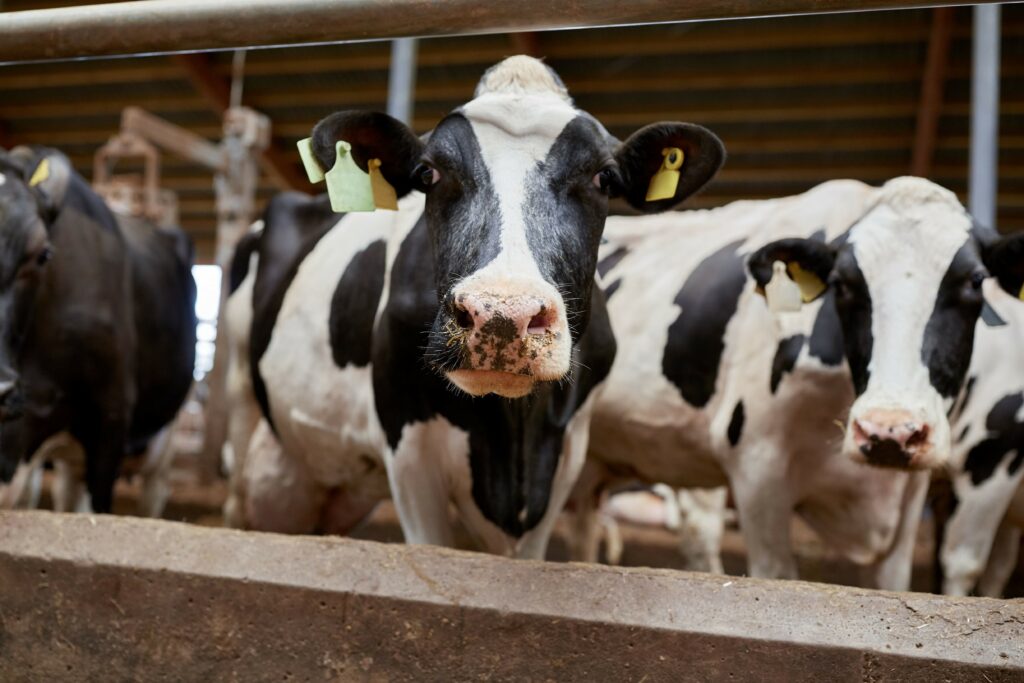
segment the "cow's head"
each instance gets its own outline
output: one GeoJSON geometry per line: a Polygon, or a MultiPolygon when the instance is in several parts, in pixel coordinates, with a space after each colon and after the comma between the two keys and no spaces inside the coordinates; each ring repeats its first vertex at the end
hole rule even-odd
{"type": "Polygon", "coordinates": [[[616,141],[595,118],[575,107],[559,77],[539,60],[521,56],[507,59],[485,72],[471,101],[444,117],[423,141],[400,122],[380,113],[338,112],[321,121],[313,131],[313,150],[324,168],[334,165],[336,140],[350,142],[356,162],[365,170],[367,159],[380,158],[382,173],[401,196],[414,189],[425,192],[428,229],[431,237],[439,305],[425,357],[456,386],[472,395],[497,394],[514,398],[531,392],[535,382],[561,379],[568,374],[573,344],[586,328],[599,243],[611,196],[621,196],[642,212],[667,211],[703,186],[724,162],[724,148],[716,136],[698,125],[662,122],[641,129],[624,142],[616,141]],[[645,197],[652,177],[662,165],[664,149],[683,149],[684,159],[675,196],[649,203],[645,197]]]}
{"type": "Polygon", "coordinates": [[[850,411],[843,450],[854,459],[882,466],[918,469],[940,467],[948,461],[951,445],[947,411],[964,380],[971,357],[975,325],[982,308],[982,282],[991,275],[1016,297],[1024,283],[1024,234],[1000,239],[993,231],[977,228],[954,194],[922,178],[895,178],[880,189],[877,202],[842,236],[830,245],[811,239],[786,239],[768,244],[751,256],[748,266],[760,290],[770,281],[774,261],[782,261],[814,274],[833,291],[857,398],[850,411]]]}
{"type": "MultiPolygon", "coordinates": [[[[0,423],[19,418],[21,410],[21,396],[18,371],[18,360],[37,292],[52,255],[48,226],[63,197],[71,170],[67,158],[51,150],[17,148],[9,152],[0,151],[0,423]]],[[[17,458],[0,460],[0,479],[8,479],[17,463],[17,458]]]]}

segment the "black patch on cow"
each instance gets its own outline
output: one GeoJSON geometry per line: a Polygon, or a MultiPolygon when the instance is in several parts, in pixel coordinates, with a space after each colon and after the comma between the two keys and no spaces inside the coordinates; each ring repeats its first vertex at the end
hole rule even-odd
{"type": "Polygon", "coordinates": [[[974,240],[968,240],[956,253],[940,284],[933,310],[925,329],[921,355],[922,360],[929,371],[930,382],[940,395],[947,398],[953,397],[959,392],[970,363],[976,325],[982,307],[983,297],[980,288],[972,287],[971,276],[981,264],[974,240]]]}
{"type": "Polygon", "coordinates": [[[675,298],[675,302],[681,309],[679,316],[670,326],[662,363],[663,375],[679,389],[684,400],[696,407],[704,407],[714,393],[721,357],[724,350],[726,327],[736,311],[739,298],[746,284],[743,258],[737,251],[742,239],[725,246],[703,260],[692,272],[675,298]]]}
{"type": "MultiPolygon", "coordinates": [[[[865,279],[852,250],[843,248],[837,256],[830,279],[830,288],[834,294],[834,304],[842,332],[844,351],[849,364],[855,390],[858,396],[865,391],[870,375],[868,367],[871,359],[873,347],[872,320],[872,303],[865,279]]],[[[845,241],[845,234],[839,239],[845,241]]]]}
{"type": "Polygon", "coordinates": [[[745,418],[744,408],[742,400],[735,405],[727,431],[727,436],[730,444],[733,446],[737,445],[741,437],[743,427],[745,418]]]}
{"type": "Polygon", "coordinates": [[[970,425],[965,425],[956,439],[956,444],[962,443],[967,436],[970,430],[970,425]]]}
{"type": "Polygon", "coordinates": [[[608,150],[605,132],[592,117],[581,115],[569,122],[555,139],[544,160],[539,162],[525,180],[525,189],[522,214],[528,246],[543,277],[562,293],[570,332],[575,342],[586,329],[601,237],[608,212],[608,196],[593,186],[593,176],[608,163],[608,150]]]}
{"type": "Polygon", "coordinates": [[[968,378],[963,390],[951,407],[947,416],[950,420],[954,420],[958,419],[966,408],[977,380],[977,376],[973,376],[968,378]]]}
{"type": "Polygon", "coordinates": [[[258,250],[261,232],[247,232],[238,242],[233,253],[229,269],[229,295],[234,293],[241,285],[248,274],[253,254],[258,250]]]}
{"type": "Polygon", "coordinates": [[[472,495],[483,516],[516,538],[537,525],[547,508],[567,425],[595,385],[608,375],[614,357],[615,343],[601,290],[592,287],[591,323],[575,347],[571,375],[563,382],[542,383],[530,396],[512,400],[492,395],[476,399],[451,388],[446,379],[433,372],[423,358],[423,345],[438,310],[429,237],[424,219],[405,238],[392,266],[388,299],[374,338],[372,369],[377,411],[392,449],[398,447],[404,427],[439,415],[469,434],[472,495]]]}
{"type": "Polygon", "coordinates": [[[814,322],[808,345],[808,351],[810,355],[819,359],[825,366],[839,366],[843,361],[844,355],[842,327],[835,305],[835,295],[830,288],[822,297],[822,301],[814,322]]]}
{"type": "Polygon", "coordinates": [[[622,284],[622,278],[618,278],[607,286],[604,291],[605,296],[606,300],[610,300],[610,299],[622,284]]]}
{"type": "Polygon", "coordinates": [[[1017,422],[1017,416],[1024,402],[1024,393],[1019,392],[1002,397],[993,407],[986,418],[987,437],[970,450],[965,463],[965,470],[970,473],[972,482],[976,487],[991,477],[1010,452],[1014,452],[1014,456],[1009,465],[1008,471],[1010,475],[1015,474],[1024,461],[1024,422],[1017,422]]]}
{"type": "Polygon", "coordinates": [[[628,250],[625,246],[620,246],[611,253],[599,260],[597,267],[598,274],[603,278],[620,263],[623,258],[628,254],[628,250]]]}
{"type": "Polygon", "coordinates": [[[1007,323],[986,300],[982,305],[981,316],[982,321],[989,327],[996,327],[1005,326],[1007,323]]]}
{"type": "Polygon", "coordinates": [[[384,240],[377,240],[353,256],[339,281],[332,298],[329,319],[329,333],[333,358],[337,366],[342,368],[350,364],[360,367],[368,365],[371,359],[372,328],[383,288],[386,263],[386,244],[384,240]]]}
{"type": "Polygon", "coordinates": [[[266,386],[259,369],[259,363],[268,348],[283,300],[302,262],[328,230],[340,220],[341,216],[332,212],[327,195],[311,198],[298,192],[285,192],[277,195],[270,200],[263,215],[264,227],[260,241],[258,270],[253,287],[253,321],[250,340],[250,367],[255,397],[268,424],[274,429],[266,386]]]}
{"type": "Polygon", "coordinates": [[[792,371],[796,363],[806,338],[803,334],[797,334],[780,341],[775,355],[773,359],[770,381],[770,390],[772,394],[776,393],[778,387],[784,375],[792,371]]]}

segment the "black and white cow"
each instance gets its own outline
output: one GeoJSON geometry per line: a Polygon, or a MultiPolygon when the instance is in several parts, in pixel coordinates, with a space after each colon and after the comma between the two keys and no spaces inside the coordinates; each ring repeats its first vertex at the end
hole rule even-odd
{"type": "Polygon", "coordinates": [[[973,592],[990,597],[1000,597],[1016,564],[1024,511],[1013,504],[1014,498],[1021,495],[1021,484],[1024,477],[1024,312],[1016,301],[990,282],[985,289],[987,307],[977,328],[974,351],[964,388],[954,405],[950,417],[953,436],[953,454],[946,472],[952,484],[954,507],[942,534],[938,555],[943,575],[942,592],[951,595],[967,595],[973,592]]]}
{"type": "MultiPolygon", "coordinates": [[[[723,146],[711,132],[687,123],[662,123],[645,127],[620,144],[591,116],[574,106],[558,76],[537,59],[513,56],[485,72],[472,100],[445,117],[424,140],[385,114],[344,111],[325,118],[313,131],[313,147],[323,168],[333,167],[337,140],[350,142],[358,165],[380,158],[382,173],[402,198],[398,211],[346,215],[295,264],[272,306],[256,306],[250,352],[255,370],[254,387],[280,447],[268,443],[269,428],[257,433],[247,455],[246,512],[250,524],[300,532],[314,527],[342,531],[391,489],[407,541],[451,545],[450,504],[484,548],[496,552],[541,558],[553,523],[584,460],[593,395],[610,367],[615,349],[601,292],[592,285],[609,196],[621,196],[643,212],[668,210],[708,182],[724,160],[723,146]],[[648,184],[663,162],[663,150],[675,147],[685,154],[677,191],[668,199],[646,202],[648,184]]],[[[266,218],[264,240],[275,233],[285,215],[266,218]]],[[[260,270],[273,255],[260,252],[260,270]]]]}
{"type": "Polygon", "coordinates": [[[951,455],[947,413],[965,377],[976,320],[982,307],[981,286],[991,269],[1010,290],[1022,284],[1008,255],[1023,242],[978,232],[953,194],[923,179],[899,178],[877,189],[852,181],[834,181],[787,199],[735,203],[719,209],[647,218],[610,219],[599,266],[620,351],[594,411],[589,459],[576,494],[580,523],[578,557],[593,559],[597,540],[592,511],[601,491],[617,479],[639,479],[683,488],[731,485],[747,545],[751,575],[766,577],[796,577],[788,536],[793,510],[848,557],[870,567],[869,583],[902,590],[909,583],[910,555],[929,474],[869,468],[863,462],[906,468],[940,467],[951,455]],[[772,314],[756,290],[768,284],[774,261],[795,262],[827,284],[821,297],[794,313],[772,314]]]}
{"type": "Polygon", "coordinates": [[[0,441],[0,479],[9,480],[18,465],[52,437],[65,431],[85,451],[85,481],[95,512],[110,511],[113,485],[125,455],[138,453],[175,415],[191,385],[195,351],[195,286],[191,275],[192,248],[181,231],[160,229],[142,221],[119,220],[73,169],[65,156],[50,148],[18,148],[0,155],[0,441]]]}

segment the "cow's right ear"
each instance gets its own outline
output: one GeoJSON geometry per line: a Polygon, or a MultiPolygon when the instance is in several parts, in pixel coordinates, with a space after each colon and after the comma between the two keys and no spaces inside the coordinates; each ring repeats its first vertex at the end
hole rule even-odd
{"type": "Polygon", "coordinates": [[[72,167],[69,159],[63,154],[53,149],[42,147],[17,146],[9,152],[9,158],[16,161],[24,170],[24,179],[29,188],[37,197],[44,211],[52,216],[58,212],[63,204],[72,173],[72,167]]]}
{"type": "Polygon", "coordinates": [[[317,123],[312,132],[312,150],[322,168],[329,171],[336,162],[336,143],[343,140],[351,145],[353,158],[363,171],[368,171],[367,162],[371,159],[380,159],[380,172],[394,189],[399,198],[418,188],[413,172],[418,165],[423,149],[423,143],[405,124],[383,113],[363,111],[342,111],[330,115],[317,123]]]}
{"type": "Polygon", "coordinates": [[[753,253],[748,260],[747,265],[748,271],[755,281],[757,292],[764,295],[766,287],[773,277],[773,266],[775,262],[782,262],[786,267],[787,274],[800,288],[803,301],[807,303],[820,297],[827,289],[827,282],[835,261],[836,252],[832,246],[815,239],[789,238],[769,243],[753,253]]]}

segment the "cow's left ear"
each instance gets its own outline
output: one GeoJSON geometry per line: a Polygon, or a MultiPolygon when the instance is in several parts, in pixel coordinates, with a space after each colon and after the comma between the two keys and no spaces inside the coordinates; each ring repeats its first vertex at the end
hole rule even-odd
{"type": "Polygon", "coordinates": [[[816,299],[826,291],[829,277],[835,262],[836,252],[834,247],[816,239],[788,238],[769,243],[753,253],[748,260],[747,269],[755,281],[758,293],[764,295],[766,286],[771,280],[774,274],[774,262],[782,262],[786,267],[787,274],[799,287],[803,302],[807,303],[816,299]]]}
{"type": "Polygon", "coordinates": [[[988,239],[979,239],[983,263],[991,275],[995,277],[1002,288],[1015,297],[1024,299],[1024,234],[1016,234],[998,238],[993,231],[988,239]]]}
{"type": "Polygon", "coordinates": [[[45,211],[51,215],[56,213],[63,204],[72,173],[72,167],[70,161],[64,154],[52,149],[40,147],[34,148],[19,146],[11,150],[9,156],[19,164],[23,170],[24,178],[31,191],[38,197],[45,211]]]}
{"type": "Polygon", "coordinates": [[[622,178],[622,185],[618,192],[634,207],[646,213],[655,213],[669,210],[702,188],[717,173],[726,157],[724,145],[714,133],[699,125],[677,122],[661,122],[644,127],[632,135],[616,149],[615,156],[622,178]],[[678,183],[670,182],[658,189],[668,188],[666,192],[654,192],[650,201],[647,196],[652,187],[652,181],[658,173],[678,173],[678,183]],[[680,160],[674,150],[683,154],[680,160]]]}
{"type": "Polygon", "coordinates": [[[383,113],[364,111],[342,111],[327,116],[314,127],[312,134],[312,150],[324,171],[332,169],[336,160],[336,143],[343,140],[351,145],[353,158],[363,171],[368,171],[368,160],[380,159],[380,172],[395,191],[398,197],[402,197],[414,189],[419,189],[413,173],[419,162],[423,149],[423,142],[403,123],[383,113]]]}

